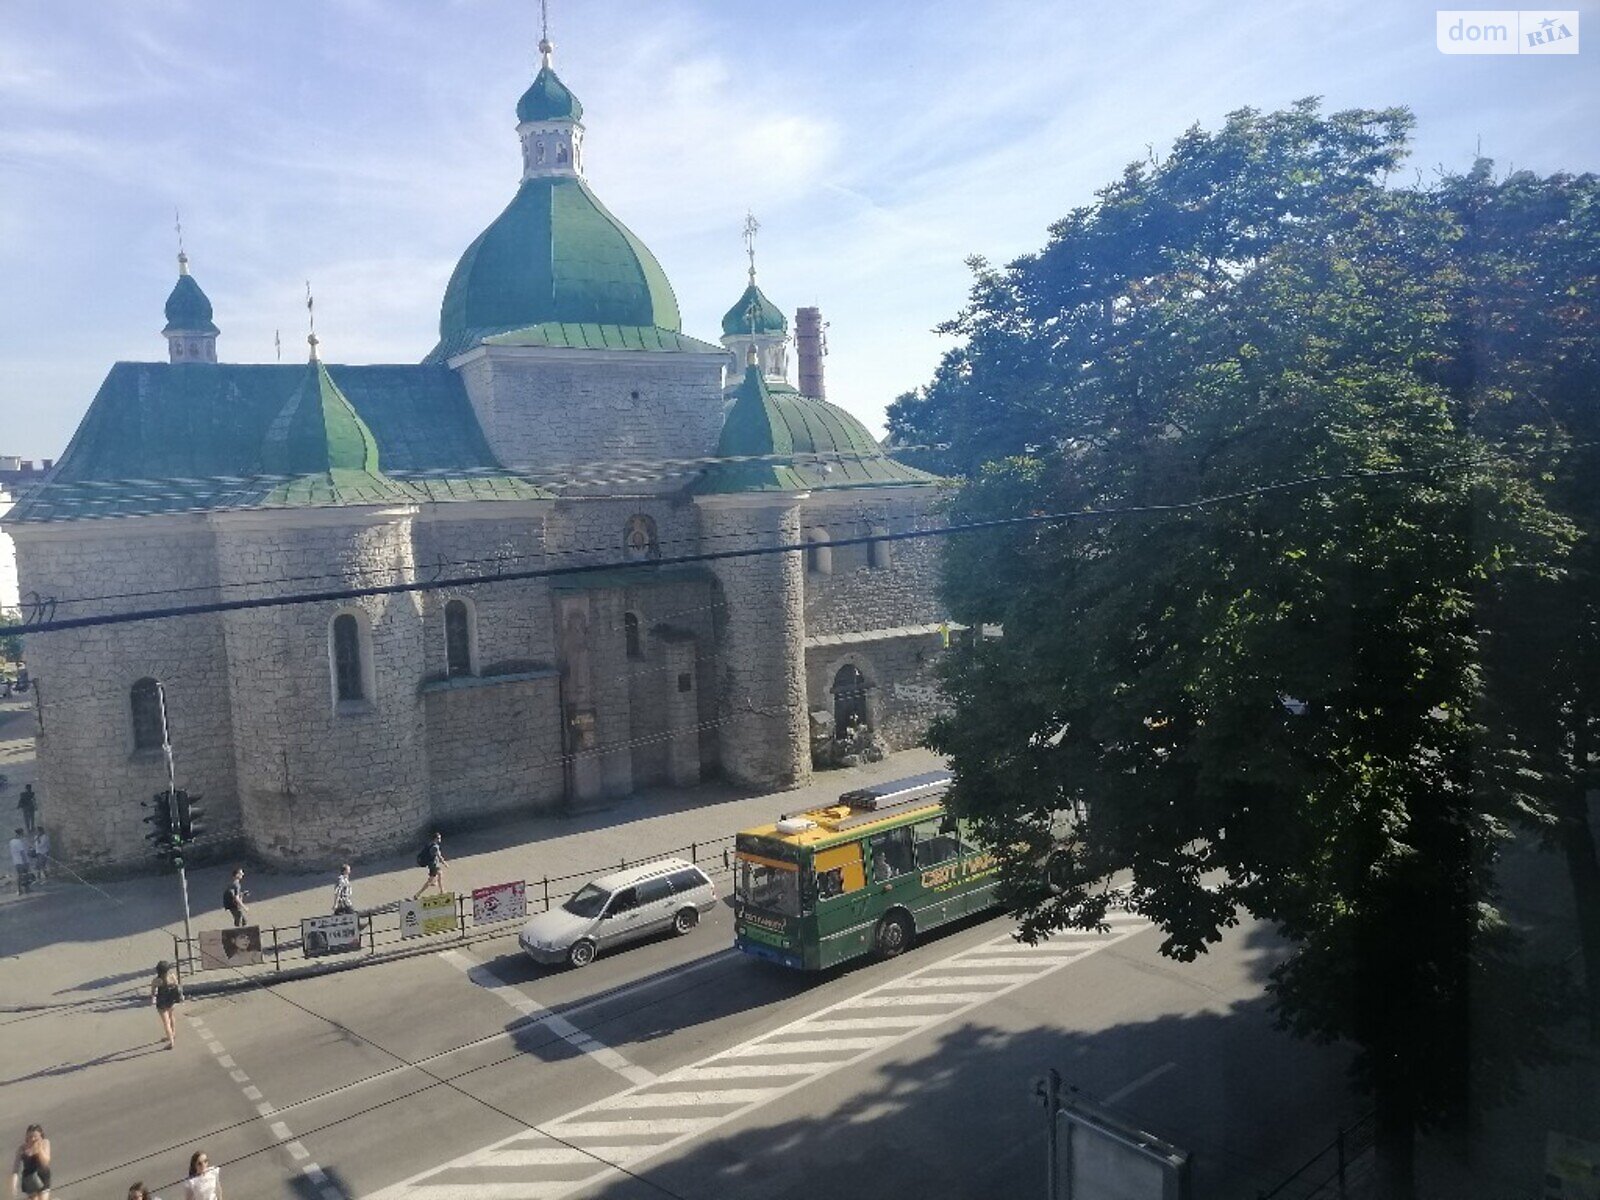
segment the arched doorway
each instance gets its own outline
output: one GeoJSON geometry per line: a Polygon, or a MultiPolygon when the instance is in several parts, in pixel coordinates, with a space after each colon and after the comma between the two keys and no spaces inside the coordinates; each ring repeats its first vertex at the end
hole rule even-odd
{"type": "Polygon", "coordinates": [[[845,664],[836,674],[832,689],[834,700],[835,737],[842,738],[856,725],[868,728],[869,724],[866,699],[867,681],[863,673],[853,664],[845,664]]]}

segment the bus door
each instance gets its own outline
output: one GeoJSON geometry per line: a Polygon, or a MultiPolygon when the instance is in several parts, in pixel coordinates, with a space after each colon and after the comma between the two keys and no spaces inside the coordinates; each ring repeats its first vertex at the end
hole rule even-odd
{"type": "Polygon", "coordinates": [[[851,842],[815,852],[812,861],[812,886],[810,890],[814,907],[817,938],[818,966],[825,967],[871,951],[876,912],[872,896],[867,888],[861,842],[851,842]]]}

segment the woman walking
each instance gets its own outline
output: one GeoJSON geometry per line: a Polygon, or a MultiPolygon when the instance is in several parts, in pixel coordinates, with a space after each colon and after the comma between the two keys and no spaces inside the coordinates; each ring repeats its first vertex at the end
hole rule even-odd
{"type": "Polygon", "coordinates": [[[165,959],[156,964],[155,976],[151,986],[151,1003],[157,1008],[168,1049],[175,1048],[175,1038],[174,1007],[184,999],[181,987],[171,966],[165,959]]]}
{"type": "Polygon", "coordinates": [[[33,1200],[49,1200],[51,1148],[41,1125],[31,1124],[26,1128],[24,1140],[18,1149],[14,1160],[10,1191],[13,1200],[21,1194],[33,1200]]]}
{"type": "Polygon", "coordinates": [[[211,1167],[204,1151],[195,1151],[191,1158],[188,1176],[184,1183],[186,1200],[223,1200],[220,1188],[220,1167],[211,1167]]]}

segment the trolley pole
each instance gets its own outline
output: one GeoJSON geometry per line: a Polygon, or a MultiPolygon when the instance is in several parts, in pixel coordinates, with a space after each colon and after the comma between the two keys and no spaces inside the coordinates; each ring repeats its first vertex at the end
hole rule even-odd
{"type": "MultiPolygon", "coordinates": [[[[157,687],[162,726],[162,746],[167,774],[168,794],[172,802],[176,806],[175,770],[169,732],[168,715],[164,686],[158,680],[157,687]]],[[[186,953],[192,954],[194,950],[190,918],[190,908],[181,843],[173,855],[179,878],[183,909],[186,949],[186,953]]]]}

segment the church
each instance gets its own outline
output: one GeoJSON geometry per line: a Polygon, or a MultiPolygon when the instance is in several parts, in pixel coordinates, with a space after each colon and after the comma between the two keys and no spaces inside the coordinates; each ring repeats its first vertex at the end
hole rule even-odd
{"type": "Polygon", "coordinates": [[[141,803],[166,786],[169,743],[178,786],[204,795],[210,845],[288,868],[310,868],[414,844],[426,828],[597,803],[623,805],[638,789],[721,778],[755,789],[805,784],[839,735],[866,729],[891,749],[918,743],[939,705],[935,664],[950,635],[937,595],[938,538],[869,539],[939,527],[939,479],[888,457],[859,421],[825,399],[819,310],[800,309],[794,329],[757,284],[754,264],[714,343],[685,334],[669,279],[649,249],[599,202],[585,180],[583,107],[557,75],[545,40],[542,66],[515,108],[523,176],[513,199],[463,253],[442,298],[438,343],[415,365],[342,365],[322,359],[314,331],[305,363],[236,364],[219,357],[217,315],[182,252],[166,312],[167,362],[114,364],[54,472],[6,515],[23,593],[59,618],[178,607],[204,611],[27,637],[37,696],[40,789],[59,856],[80,868],[123,869],[149,863],[141,803]]]}

